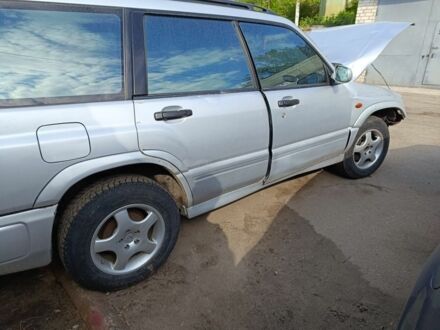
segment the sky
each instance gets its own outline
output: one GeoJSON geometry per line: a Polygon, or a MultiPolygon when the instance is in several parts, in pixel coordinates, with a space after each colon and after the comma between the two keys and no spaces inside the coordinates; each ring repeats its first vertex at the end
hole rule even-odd
{"type": "Polygon", "coordinates": [[[150,94],[171,93],[193,91],[224,90],[246,87],[251,85],[250,73],[244,53],[234,28],[231,22],[202,19],[194,19],[170,17],[148,16],[145,23],[146,35],[146,47],[148,55],[148,86],[150,94]]]}
{"type": "Polygon", "coordinates": [[[122,89],[122,62],[121,21],[118,15],[89,13],[0,9],[0,100],[48,97],[77,96],[120,93],[122,89]]]}

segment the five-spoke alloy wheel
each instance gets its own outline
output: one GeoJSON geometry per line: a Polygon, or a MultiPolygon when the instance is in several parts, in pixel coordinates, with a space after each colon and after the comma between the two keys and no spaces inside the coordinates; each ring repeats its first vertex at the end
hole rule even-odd
{"type": "Polygon", "coordinates": [[[382,154],[384,145],[384,138],[381,132],[376,129],[372,129],[367,131],[360,137],[356,143],[353,151],[353,155],[354,161],[356,165],[359,169],[365,170],[373,166],[380,158],[382,154]]]}
{"type": "Polygon", "coordinates": [[[342,176],[353,179],[363,178],[371,175],[381,166],[387,154],[390,140],[388,127],[384,120],[378,117],[371,116],[359,130],[354,143],[350,149],[346,151],[343,162],[330,167],[330,170],[342,176]]]}
{"type": "Polygon", "coordinates": [[[165,223],[159,212],[152,207],[144,204],[138,204],[134,205],[129,205],[115,211],[105,218],[95,231],[91,244],[91,252],[94,263],[101,271],[111,274],[120,274],[129,273],[141,267],[153,258],[163,243],[165,235],[165,223]]]}

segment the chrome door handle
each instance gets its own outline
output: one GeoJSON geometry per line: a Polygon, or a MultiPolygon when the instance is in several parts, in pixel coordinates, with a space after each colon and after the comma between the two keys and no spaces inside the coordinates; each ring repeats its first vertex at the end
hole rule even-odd
{"type": "Polygon", "coordinates": [[[187,109],[184,110],[182,110],[164,111],[155,113],[154,116],[156,121],[166,121],[171,120],[180,119],[192,116],[194,111],[187,109]]]}

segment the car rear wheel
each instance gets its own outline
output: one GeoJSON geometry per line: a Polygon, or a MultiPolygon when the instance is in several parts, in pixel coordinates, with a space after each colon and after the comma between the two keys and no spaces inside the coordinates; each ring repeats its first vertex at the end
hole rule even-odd
{"type": "Polygon", "coordinates": [[[344,177],[355,179],[363,178],[372,175],[382,164],[387,154],[389,146],[390,139],[388,127],[384,121],[378,117],[372,116],[366,122],[360,129],[356,137],[355,142],[349,150],[345,153],[344,161],[331,167],[330,170],[344,177]]]}
{"type": "Polygon", "coordinates": [[[59,254],[63,264],[74,280],[84,287],[95,290],[104,291],[113,291],[133,285],[149,277],[168,257],[176,242],[180,226],[180,217],[177,205],[169,193],[153,181],[145,177],[139,176],[119,176],[100,181],[83,191],[68,205],[61,218],[58,233],[58,246],[59,254]]]}

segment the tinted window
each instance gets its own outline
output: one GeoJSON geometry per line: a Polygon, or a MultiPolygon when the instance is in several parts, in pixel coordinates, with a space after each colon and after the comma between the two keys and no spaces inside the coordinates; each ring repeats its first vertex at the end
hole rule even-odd
{"type": "Polygon", "coordinates": [[[308,85],[322,84],[327,82],[327,78],[325,68],[323,62],[313,49],[299,36],[291,30],[285,28],[259,24],[242,23],[241,27],[248,44],[257,68],[257,71],[263,88],[292,87],[298,87],[308,85]]]}
{"type": "Polygon", "coordinates": [[[35,10],[7,9],[0,9],[0,104],[7,100],[49,98],[121,93],[123,87],[122,72],[122,60],[121,21],[119,16],[112,14],[104,14],[80,12],[70,12],[35,10]]]}
{"type": "Polygon", "coordinates": [[[153,16],[147,16],[145,21],[146,37],[148,92],[152,94],[211,91],[218,90],[227,90],[252,87],[251,78],[244,53],[234,28],[231,22],[201,19],[153,16]]]}

